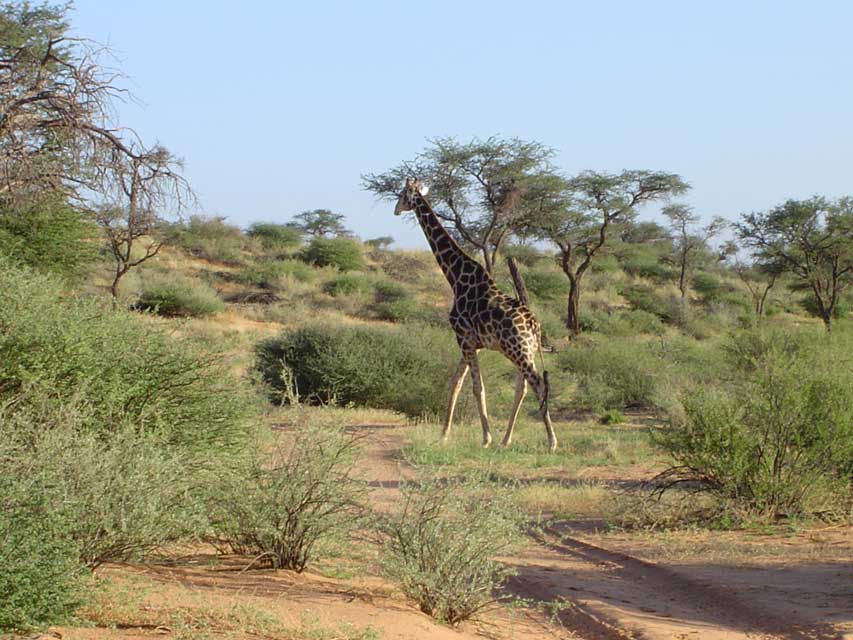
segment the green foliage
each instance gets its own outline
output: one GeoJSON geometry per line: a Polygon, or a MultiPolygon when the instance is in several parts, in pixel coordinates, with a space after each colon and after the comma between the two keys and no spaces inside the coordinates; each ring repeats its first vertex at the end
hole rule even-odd
{"type": "Polygon", "coordinates": [[[60,202],[43,199],[15,211],[5,210],[0,211],[0,251],[21,264],[38,270],[72,278],[79,277],[85,269],[96,260],[99,232],[93,221],[74,209],[60,202]]]}
{"type": "Polygon", "coordinates": [[[648,344],[623,340],[617,341],[611,340],[604,343],[588,343],[574,347],[560,354],[558,366],[576,376],[578,380],[578,394],[575,401],[579,407],[599,411],[632,407],[654,408],[665,405],[668,382],[663,372],[665,364],[657,353],[648,344]]]}
{"type": "Polygon", "coordinates": [[[201,317],[218,313],[224,310],[225,306],[214,290],[203,282],[185,277],[176,273],[164,273],[152,272],[145,275],[135,307],[142,310],[150,310],[162,316],[177,317],[201,317]]]}
{"type": "Polygon", "coordinates": [[[373,287],[373,282],[367,276],[360,274],[355,274],[345,273],[335,276],[324,284],[323,291],[328,294],[335,297],[340,296],[363,294],[369,293],[373,287]]]}
{"type": "MultiPolygon", "coordinates": [[[[800,306],[810,315],[814,317],[821,317],[818,303],[813,294],[809,294],[800,299],[800,306]]],[[[850,314],[851,306],[844,301],[839,300],[834,306],[832,314],[832,319],[840,319],[845,318],[850,314]]]]}
{"type": "Polygon", "coordinates": [[[200,216],[191,216],[188,222],[172,226],[168,235],[170,242],[179,245],[192,254],[210,260],[226,263],[241,263],[244,243],[244,236],[238,227],[227,224],[222,217],[207,218],[200,216]]]}
{"type": "MultiPolygon", "coordinates": [[[[799,288],[809,289],[820,297],[825,314],[820,315],[827,330],[831,327],[832,316],[829,312],[833,300],[839,300],[844,290],[853,285],[853,197],[842,197],[833,202],[817,195],[807,200],[790,200],[766,212],[755,212],[742,215],[741,222],[735,225],[740,239],[752,250],[759,264],[774,271],[785,270],[793,275],[799,288]]],[[[820,308],[816,299],[815,308],[820,308]]]]}
{"type": "Polygon", "coordinates": [[[267,260],[253,264],[242,269],[237,273],[236,279],[243,284],[274,290],[282,288],[287,277],[303,283],[312,281],[316,275],[316,270],[302,261],[290,259],[285,260],[267,260]]]}
{"type": "Polygon", "coordinates": [[[323,426],[302,429],[291,435],[270,454],[257,452],[226,481],[226,488],[216,500],[217,510],[214,527],[218,535],[237,553],[268,558],[273,567],[301,571],[330,544],[343,542],[348,533],[360,524],[358,503],[366,485],[355,476],[360,454],[356,438],[342,429],[323,426]]]}
{"type": "Polygon", "coordinates": [[[244,440],[245,422],[251,411],[246,387],[230,373],[228,363],[209,345],[202,349],[193,341],[170,337],[131,313],[67,294],[50,278],[0,264],[0,404],[12,401],[17,412],[34,411],[43,406],[63,407],[73,399],[81,429],[101,434],[114,432],[125,424],[206,456],[232,448],[244,440]]]}
{"type": "Polygon", "coordinates": [[[849,492],[853,462],[853,362],[850,336],[833,337],[817,336],[812,332],[784,333],[778,331],[754,330],[733,338],[726,349],[729,374],[712,385],[684,394],[684,416],[674,420],[657,438],[676,460],[668,476],[679,481],[698,481],[702,487],[733,506],[770,517],[784,515],[791,516],[818,511],[830,514],[838,506],[840,498],[849,492]]]}
{"type": "Polygon", "coordinates": [[[338,236],[344,236],[349,234],[343,223],[345,216],[338,214],[326,209],[317,209],[309,211],[305,211],[294,217],[294,221],[290,224],[299,229],[305,234],[317,237],[338,236]]]}
{"type": "Polygon", "coordinates": [[[390,280],[381,280],[376,283],[375,290],[375,294],[376,302],[380,303],[385,302],[395,302],[410,299],[411,295],[408,288],[401,284],[390,280]]]}
{"type": "Polygon", "coordinates": [[[82,601],[85,593],[84,573],[82,565],[77,561],[77,548],[60,521],[50,516],[43,497],[34,491],[31,479],[11,473],[7,456],[3,456],[0,466],[0,631],[26,631],[62,622],[71,617],[82,601]]]}
{"type": "Polygon", "coordinates": [[[657,316],[642,310],[622,311],[610,314],[602,311],[584,309],[581,314],[581,326],[584,331],[591,331],[608,335],[626,337],[641,334],[662,335],[665,331],[664,325],[657,316]]]}
{"type": "Polygon", "coordinates": [[[693,276],[691,284],[693,288],[702,298],[706,302],[711,302],[719,300],[728,289],[721,280],[711,274],[704,272],[698,272],[693,276]]]}
{"type": "Polygon", "coordinates": [[[602,424],[608,425],[617,424],[621,424],[625,422],[625,417],[623,413],[617,409],[611,409],[602,413],[600,420],[602,424]]]}
{"type": "Polygon", "coordinates": [[[256,222],[251,224],[246,233],[247,236],[259,239],[264,249],[270,251],[281,251],[293,249],[299,246],[302,241],[302,231],[290,225],[267,222],[256,222]]]}
{"type": "Polygon", "coordinates": [[[544,271],[530,270],[523,274],[525,284],[532,297],[541,300],[555,300],[565,298],[568,294],[568,280],[565,275],[554,271],[544,271]]]}
{"type": "Polygon", "coordinates": [[[394,238],[390,236],[382,236],[366,240],[365,240],[364,244],[372,249],[383,251],[388,249],[390,245],[394,243],[394,238]]]}
{"type": "Polygon", "coordinates": [[[530,245],[513,244],[505,247],[503,252],[506,257],[511,257],[515,258],[517,262],[529,268],[533,267],[540,261],[548,256],[540,251],[534,246],[530,245]]]}
{"type": "Polygon", "coordinates": [[[395,300],[378,302],[372,305],[371,309],[377,319],[390,322],[404,323],[419,320],[425,320],[424,308],[416,301],[410,298],[403,298],[395,300]]]}
{"type": "Polygon", "coordinates": [[[601,412],[605,410],[635,407],[670,410],[674,407],[677,391],[691,386],[704,384],[721,374],[719,351],[714,345],[702,346],[687,338],[671,338],[667,340],[640,340],[629,337],[613,337],[604,342],[587,341],[578,343],[559,355],[556,365],[578,380],[578,392],[573,400],[576,407],[601,412]]]}
{"type": "Polygon", "coordinates": [[[61,407],[43,401],[38,412],[18,413],[2,432],[5,441],[16,443],[16,449],[3,461],[3,472],[26,477],[34,494],[44,500],[45,518],[61,525],[65,536],[74,542],[74,556],[83,565],[94,568],[105,562],[122,562],[139,559],[165,544],[205,530],[206,518],[197,490],[207,482],[186,452],[166,446],[159,438],[138,433],[135,429],[124,427],[106,437],[89,431],[85,422],[85,409],[68,405],[61,407]]]}
{"type": "Polygon", "coordinates": [[[292,278],[300,282],[310,282],[317,273],[308,265],[298,260],[262,260],[242,268],[237,274],[237,282],[265,289],[281,289],[286,278],[292,278]]]}
{"type": "Polygon", "coordinates": [[[388,539],[383,549],[382,564],[385,574],[400,585],[404,592],[418,603],[420,610],[447,624],[455,625],[470,618],[495,601],[495,594],[512,571],[495,557],[512,551],[520,544],[522,520],[520,512],[507,488],[470,480],[461,484],[450,482],[437,482],[403,487],[404,501],[399,511],[381,522],[380,527],[388,539]]]}
{"type": "Polygon", "coordinates": [[[677,278],[677,273],[670,267],[660,262],[659,256],[650,251],[637,251],[635,250],[630,257],[626,258],[622,265],[625,272],[633,276],[645,278],[654,282],[661,283],[673,280],[677,278]]]}
{"type": "Polygon", "coordinates": [[[654,288],[648,285],[638,284],[623,287],[620,292],[621,296],[626,299],[633,309],[636,309],[651,313],[667,321],[669,311],[668,307],[654,288]]]}
{"type": "Polygon", "coordinates": [[[395,410],[413,416],[441,413],[445,404],[447,381],[458,359],[457,350],[448,333],[421,327],[417,330],[360,326],[356,327],[326,326],[303,327],[260,343],[256,350],[256,369],[280,398],[296,395],[310,402],[321,403],[335,402],[395,410]]]}
{"type": "Polygon", "coordinates": [[[315,237],[301,253],[301,257],[304,261],[319,267],[331,266],[345,272],[361,270],[366,266],[363,255],[362,248],[359,242],[350,238],[342,237],[333,238],[315,237]]]}
{"type": "Polygon", "coordinates": [[[590,269],[592,273],[614,273],[619,271],[621,267],[617,258],[613,255],[599,255],[591,264],[590,269]]]}

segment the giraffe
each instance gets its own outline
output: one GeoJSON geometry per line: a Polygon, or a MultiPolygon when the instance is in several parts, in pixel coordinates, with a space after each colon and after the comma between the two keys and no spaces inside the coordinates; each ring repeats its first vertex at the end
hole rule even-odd
{"type": "Polygon", "coordinates": [[[474,392],[483,433],[483,446],[488,447],[492,441],[484,387],[477,353],[484,348],[502,352],[517,368],[514,404],[510,413],[508,426],[501,444],[509,447],[521,404],[530,384],[539,400],[539,412],[545,426],[550,451],[556,450],[557,442],[547,405],[548,393],[547,375],[537,373],[534,358],[537,351],[541,352],[541,327],[531,311],[517,300],[500,291],[490,276],[480,264],[466,254],[443,226],[426,198],[427,188],[414,179],[407,179],[394,211],[395,216],[407,211],[414,212],[440,268],[453,290],[454,301],[449,319],[462,353],[458,367],[451,379],[449,400],[441,436],[444,443],[448,439],[459,394],[467,373],[471,371],[474,392]]]}

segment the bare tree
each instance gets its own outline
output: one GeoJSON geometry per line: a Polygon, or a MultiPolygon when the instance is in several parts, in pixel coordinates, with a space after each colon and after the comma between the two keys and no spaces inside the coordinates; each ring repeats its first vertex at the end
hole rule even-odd
{"type": "Polygon", "coordinates": [[[26,3],[0,6],[0,159],[0,197],[7,201],[27,197],[35,192],[63,190],[75,196],[85,197],[86,191],[99,191],[111,168],[116,152],[148,163],[148,155],[137,151],[138,141],[133,133],[114,124],[114,102],[128,97],[127,92],[118,86],[122,74],[104,65],[103,60],[109,56],[109,50],[88,40],[66,37],[68,27],[65,18],[69,6],[48,6],[32,7],[26,3]]]}
{"type": "Polygon", "coordinates": [[[700,228],[694,227],[700,218],[689,205],[678,203],[663,208],[662,212],[670,221],[670,227],[675,235],[675,262],[679,270],[679,280],[678,284],[683,302],[686,298],[687,278],[695,265],[696,259],[700,251],[708,246],[709,240],[725,228],[727,224],[723,218],[715,217],[707,226],[700,228]]]}
{"type": "Polygon", "coordinates": [[[396,197],[406,178],[416,177],[430,185],[430,199],[437,216],[444,222],[460,244],[480,254],[487,273],[493,273],[499,252],[506,241],[523,226],[523,220],[542,203],[542,191],[554,184],[550,163],[554,151],[536,142],[492,137],[485,140],[476,139],[463,144],[452,138],[437,138],[429,141],[429,146],[411,161],[404,162],[384,174],[367,174],[362,177],[365,188],[383,197],[396,197]]]}
{"type": "Polygon", "coordinates": [[[185,180],[177,171],[181,163],[165,148],[157,146],[147,151],[136,151],[130,156],[115,152],[108,174],[112,182],[103,182],[109,189],[102,203],[94,212],[94,218],[105,233],[110,252],[115,261],[115,268],[110,290],[113,296],[117,298],[120,279],[131,269],[157,255],[164,242],[158,232],[168,213],[179,214],[187,202],[195,197],[185,180]],[[142,252],[134,251],[142,243],[142,252]]]}
{"type": "Polygon", "coordinates": [[[150,237],[168,208],[178,211],[194,195],[179,172],[181,165],[163,146],[146,147],[132,130],[116,125],[114,103],[130,96],[119,84],[124,77],[103,62],[111,55],[108,49],[87,40],[68,37],[67,14],[71,5],[33,5],[25,2],[0,5],[0,206],[27,211],[18,205],[51,195],[63,201],[72,202],[79,211],[89,212],[105,232],[108,246],[117,263],[111,290],[115,296],[120,279],[129,269],[157,254],[161,241],[151,239],[140,256],[134,249],[141,238],[150,237]]]}

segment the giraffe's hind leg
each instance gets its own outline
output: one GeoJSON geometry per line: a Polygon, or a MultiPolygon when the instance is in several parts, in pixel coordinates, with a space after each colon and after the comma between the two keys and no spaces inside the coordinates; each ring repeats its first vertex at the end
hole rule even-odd
{"type": "Polygon", "coordinates": [[[446,442],[450,432],[459,395],[469,368],[468,359],[463,355],[450,383],[450,394],[447,408],[445,424],[442,430],[442,442],[446,442]]]}
{"type": "Polygon", "coordinates": [[[487,411],[485,391],[484,387],[476,350],[465,351],[465,357],[471,370],[474,395],[477,403],[483,434],[483,446],[487,447],[491,444],[492,438],[489,425],[489,420],[487,411]]]}
{"type": "Polygon", "coordinates": [[[556,437],[549,413],[547,400],[548,390],[545,378],[536,371],[534,364],[531,362],[526,364],[523,370],[524,377],[533,389],[539,401],[540,407],[540,415],[543,421],[546,431],[548,441],[549,451],[552,452],[556,450],[557,446],[557,441],[556,437]]]}
{"type": "Polygon", "coordinates": [[[524,375],[521,371],[517,374],[516,383],[514,404],[510,414],[507,430],[502,440],[502,446],[508,447],[511,443],[513,432],[522,403],[527,391],[527,382],[524,375]]]}

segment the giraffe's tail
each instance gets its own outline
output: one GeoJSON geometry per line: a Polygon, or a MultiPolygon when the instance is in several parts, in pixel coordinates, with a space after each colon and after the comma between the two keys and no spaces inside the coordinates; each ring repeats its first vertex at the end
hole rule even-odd
{"type": "Polygon", "coordinates": [[[548,372],[545,368],[544,356],[543,353],[540,338],[539,353],[542,370],[542,374],[544,390],[543,397],[540,403],[540,412],[544,413],[548,413],[548,403],[550,392],[550,385],[548,372]]]}

